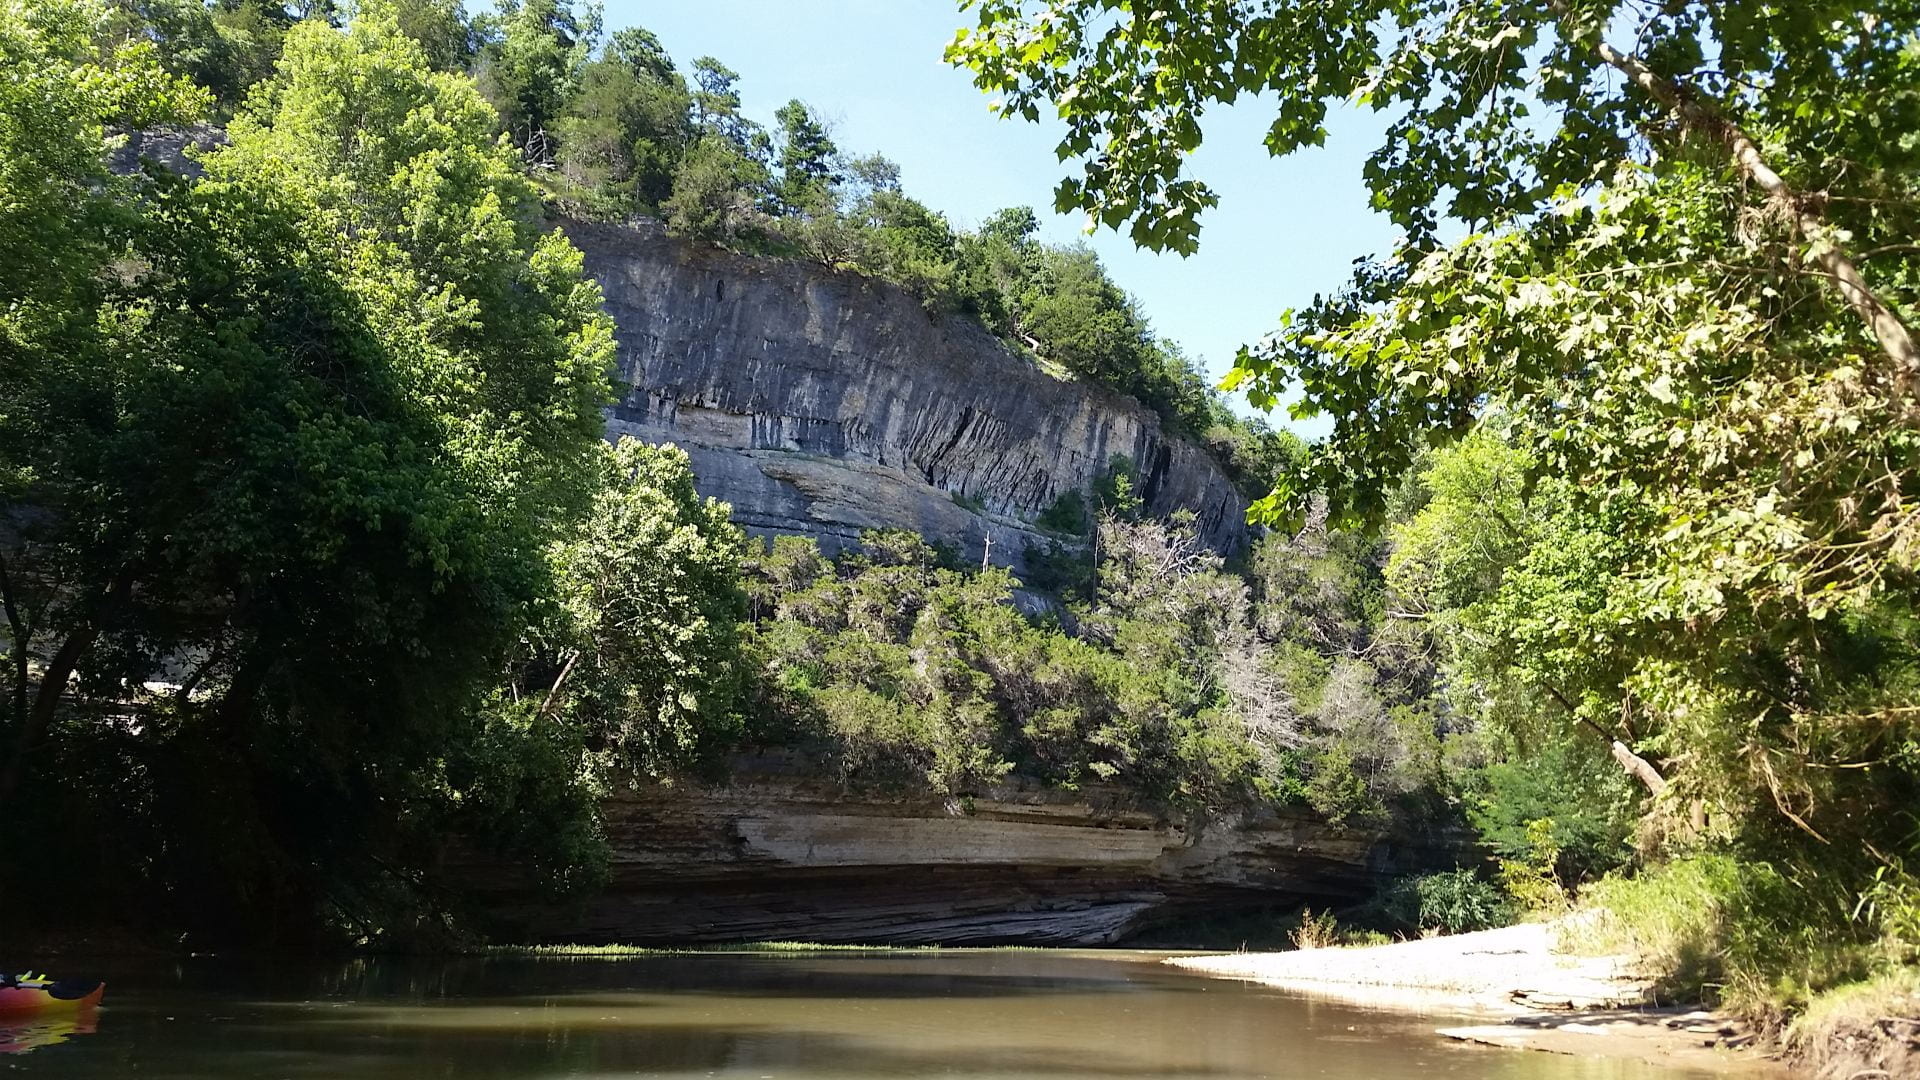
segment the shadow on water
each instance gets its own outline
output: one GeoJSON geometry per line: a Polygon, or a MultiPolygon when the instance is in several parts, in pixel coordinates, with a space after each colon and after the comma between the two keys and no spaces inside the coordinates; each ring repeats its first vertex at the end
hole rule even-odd
{"type": "MultiPolygon", "coordinates": [[[[823,999],[990,998],[1069,993],[1127,993],[1146,989],[1112,960],[1029,953],[930,953],[866,955],[664,955],[623,958],[471,958],[448,961],[358,960],[317,972],[255,967],[184,968],[179,985],[206,988],[217,978],[221,992],[273,1000],[477,999],[492,1003],[543,1004],[562,996],[577,1004],[599,992],[823,999]]],[[[1188,986],[1188,982],[1162,983],[1155,990],[1188,986]]]]}
{"type": "Polygon", "coordinates": [[[449,1025],[430,1034],[368,1029],[342,1033],[296,1024],[231,1025],[197,1045],[159,1054],[136,1050],[131,1038],[108,1059],[129,1073],[169,1080],[198,1076],[412,1077],[446,1072],[464,1078],[512,1078],[565,1075],[705,1075],[738,1071],[756,1076],[811,1065],[835,1076],[908,1077],[963,1075],[1053,1077],[1222,1077],[1236,1074],[1215,1066],[1158,1062],[1095,1061],[1074,1048],[996,1047],[988,1040],[964,1052],[947,1046],[923,1051],[877,1045],[859,1036],[728,1024],[660,1023],[619,1038],[597,1038],[592,1030],[504,1031],[487,1026],[449,1025]]]}
{"type": "Polygon", "coordinates": [[[1452,1047],[1431,1035],[1435,1021],[1397,1018],[1174,973],[1153,964],[1069,955],[947,952],[832,956],[655,956],[581,962],[541,958],[473,958],[450,961],[373,960],[319,967],[264,963],[187,962],[143,973],[119,971],[94,1035],[34,1053],[32,1074],[51,1077],[133,1076],[164,1080],[270,1077],[381,1080],[434,1076],[504,1080],[618,1076],[827,1078],[1220,1078],[1322,1076],[1348,1080],[1672,1080],[1682,1074],[1632,1066],[1452,1047]]]}

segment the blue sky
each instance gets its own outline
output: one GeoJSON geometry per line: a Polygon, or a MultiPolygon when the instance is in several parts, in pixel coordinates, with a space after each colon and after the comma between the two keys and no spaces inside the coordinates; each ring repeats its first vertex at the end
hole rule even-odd
{"type": "MultiPolygon", "coordinates": [[[[904,189],[961,226],[971,227],[1002,206],[1030,205],[1040,214],[1044,237],[1057,243],[1086,238],[1124,288],[1138,296],[1157,330],[1202,359],[1216,379],[1225,373],[1238,346],[1272,330],[1280,314],[1344,283],[1354,257],[1389,250],[1397,234],[1384,218],[1368,210],[1360,169],[1365,156],[1380,144],[1386,121],[1366,111],[1337,112],[1327,146],[1276,162],[1259,143],[1272,112],[1253,100],[1211,115],[1206,143],[1194,158],[1194,173],[1219,191],[1222,204],[1204,218],[1199,253],[1189,258],[1138,251],[1125,236],[1105,230],[1084,237],[1082,219],[1052,214],[1052,189],[1074,165],[1055,160],[1058,125],[998,119],[965,73],[941,62],[941,50],[967,18],[951,0],[707,0],[664,3],[607,0],[606,28],[641,25],[655,32],[683,69],[697,56],[713,55],[739,73],[746,111],[765,124],[785,101],[799,97],[832,123],[837,144],[853,153],[879,152],[901,165],[904,189]]],[[[1323,421],[1294,426],[1309,438],[1324,431],[1323,421]]],[[[1274,422],[1289,424],[1281,409],[1274,422]]]]}

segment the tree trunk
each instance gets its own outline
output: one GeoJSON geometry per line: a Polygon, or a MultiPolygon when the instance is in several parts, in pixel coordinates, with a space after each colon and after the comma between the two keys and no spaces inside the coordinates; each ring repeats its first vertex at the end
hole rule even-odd
{"type": "Polygon", "coordinates": [[[581,650],[574,650],[565,663],[549,690],[535,716],[536,720],[544,718],[555,703],[565,682],[582,654],[581,650]]]}
{"type": "Polygon", "coordinates": [[[1601,740],[1609,743],[1612,756],[1629,775],[1639,780],[1653,796],[1660,796],[1669,784],[1653,765],[1632,751],[1627,744],[1588,718],[1581,715],[1564,693],[1551,683],[1540,683],[1575,721],[1598,735],[1601,740]]]}
{"type": "Polygon", "coordinates": [[[244,659],[238,665],[210,719],[209,728],[217,740],[227,745],[245,748],[250,754],[255,747],[253,741],[246,738],[246,724],[252,713],[258,693],[265,684],[270,667],[265,647],[257,641],[248,648],[244,659]]]}
{"type": "Polygon", "coordinates": [[[4,769],[0,771],[0,805],[8,802],[24,778],[28,756],[39,738],[50,726],[71,675],[97,636],[95,628],[87,627],[67,637],[51,659],[40,681],[38,692],[23,727],[17,734],[13,751],[4,769]]]}
{"type": "Polygon", "coordinates": [[[1657,797],[1664,793],[1669,782],[1647,761],[1635,753],[1623,742],[1616,739],[1611,744],[1611,754],[1626,772],[1640,781],[1653,796],[1657,797]]]}
{"type": "Polygon", "coordinates": [[[32,636],[19,612],[16,596],[4,559],[0,557],[0,608],[6,618],[10,643],[10,654],[13,664],[13,688],[11,693],[15,727],[26,727],[28,710],[29,684],[28,650],[32,636]]]}
{"type": "Polygon", "coordinates": [[[0,773],[0,805],[5,804],[15,793],[25,777],[28,756],[40,738],[50,727],[71,676],[98,638],[102,629],[133,592],[136,564],[127,564],[108,587],[79,609],[84,614],[48,662],[22,729],[17,733],[14,750],[0,773]]]}
{"type": "MultiPolygon", "coordinates": [[[[1887,357],[1893,361],[1896,392],[1906,394],[1920,381],[1920,348],[1902,319],[1871,290],[1849,254],[1822,234],[1827,225],[1803,194],[1793,189],[1765,162],[1752,138],[1724,115],[1636,57],[1619,52],[1603,40],[1597,46],[1599,56],[1672,113],[1689,130],[1721,142],[1736,168],[1777,202],[1792,212],[1800,229],[1813,243],[1810,260],[1829,276],[1848,305],[1864,321],[1887,357]]],[[[1565,4],[1555,3],[1564,16],[1565,4]]]]}

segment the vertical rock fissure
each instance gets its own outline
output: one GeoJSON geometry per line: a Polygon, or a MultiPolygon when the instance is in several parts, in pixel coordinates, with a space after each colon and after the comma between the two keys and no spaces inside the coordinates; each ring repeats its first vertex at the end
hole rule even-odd
{"type": "MultiPolygon", "coordinates": [[[[870,527],[901,527],[956,546],[971,563],[981,559],[986,541],[971,505],[985,504],[1007,518],[1034,520],[1068,490],[1087,491],[1116,451],[1142,458],[1143,496],[1154,513],[1191,510],[1208,545],[1230,553],[1246,543],[1245,500],[1205,449],[1166,435],[1151,412],[1109,390],[1048,375],[1014,354],[982,327],[959,318],[930,318],[920,301],[897,287],[800,263],[755,258],[678,241],[645,222],[630,226],[564,223],[614,314],[625,400],[609,411],[608,433],[680,445],[691,458],[699,491],[731,504],[736,519],[758,534],[804,534],[837,551],[870,527]]],[[[1024,574],[1025,549],[1045,550],[1046,533],[1000,518],[994,526],[992,560],[1024,574]]]]}

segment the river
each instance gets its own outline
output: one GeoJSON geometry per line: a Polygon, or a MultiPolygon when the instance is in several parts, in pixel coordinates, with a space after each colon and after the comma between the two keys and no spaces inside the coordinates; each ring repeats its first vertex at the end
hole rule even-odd
{"type": "Polygon", "coordinates": [[[1027,951],[905,951],[654,955],[621,958],[495,957],[429,961],[381,959],[326,965],[196,960],[111,974],[105,1005],[78,1025],[0,1028],[0,1073],[48,1077],[233,1078],[540,1078],[559,1077],[918,1078],[1247,1078],[1599,1080],[1672,1080],[1696,1074],[1647,1066],[1454,1044],[1431,1033],[1441,1020],[1378,1012],[1172,971],[1143,954],[1027,951]]]}

